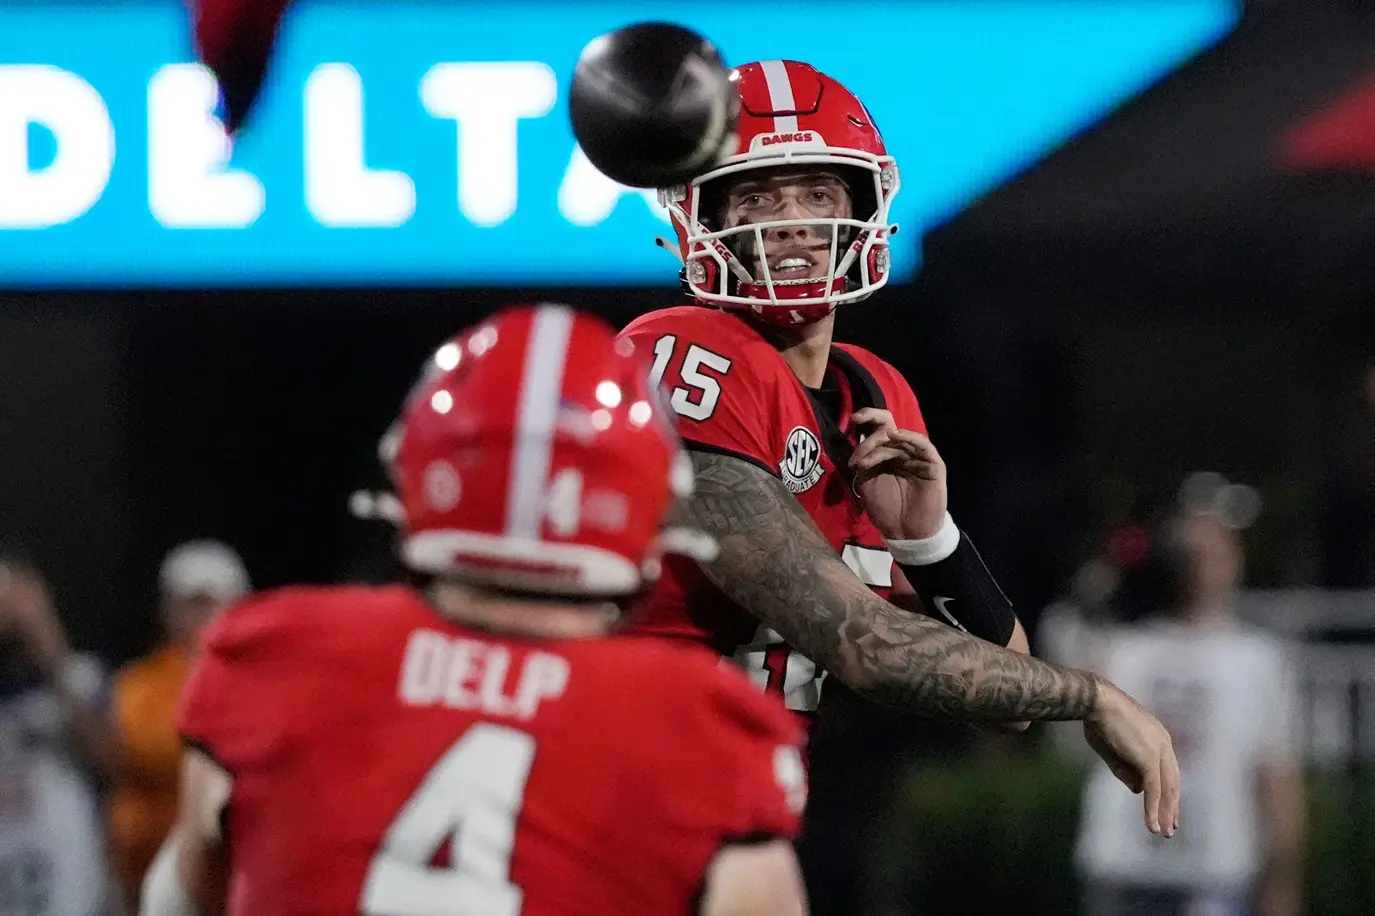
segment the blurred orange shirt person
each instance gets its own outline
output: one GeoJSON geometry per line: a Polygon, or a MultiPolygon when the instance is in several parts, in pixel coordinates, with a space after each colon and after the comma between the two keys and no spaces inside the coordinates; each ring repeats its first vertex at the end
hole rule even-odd
{"type": "Polygon", "coordinates": [[[108,809],[110,853],[127,903],[136,908],[142,880],[175,818],[178,806],[178,789],[182,744],[175,725],[178,700],[200,631],[220,610],[246,594],[251,584],[241,559],[230,547],[215,541],[192,541],[173,549],[164,560],[160,573],[161,610],[164,635],[162,646],[120,671],[114,684],[112,714],[121,749],[108,809]]]}

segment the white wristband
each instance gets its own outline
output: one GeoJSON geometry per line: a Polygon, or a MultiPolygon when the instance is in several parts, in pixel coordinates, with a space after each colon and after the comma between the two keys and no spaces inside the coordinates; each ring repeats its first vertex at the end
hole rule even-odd
{"type": "Polygon", "coordinates": [[[961,533],[948,511],[937,533],[927,538],[906,540],[892,539],[885,540],[887,549],[899,565],[921,566],[934,564],[947,558],[954,553],[960,543],[961,533]]]}

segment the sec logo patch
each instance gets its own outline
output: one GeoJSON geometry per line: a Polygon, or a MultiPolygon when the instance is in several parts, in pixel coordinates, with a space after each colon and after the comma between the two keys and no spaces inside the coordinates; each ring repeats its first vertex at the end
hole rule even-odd
{"type": "Polygon", "coordinates": [[[799,426],[791,430],[785,443],[785,454],[779,465],[784,484],[792,493],[802,493],[816,484],[822,475],[824,469],[821,464],[821,447],[816,437],[809,429],[799,426]]]}

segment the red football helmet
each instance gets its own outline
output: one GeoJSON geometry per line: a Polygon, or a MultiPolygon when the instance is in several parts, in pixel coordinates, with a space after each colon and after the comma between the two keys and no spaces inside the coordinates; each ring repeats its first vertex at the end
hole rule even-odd
{"type": "MultiPolygon", "coordinates": [[[[600,319],[557,305],[509,308],[438,349],[380,450],[400,496],[403,562],[414,571],[455,575],[503,588],[567,596],[624,596],[635,592],[658,574],[658,556],[671,545],[661,529],[672,501],[691,492],[692,470],[666,410],[648,380],[650,362],[627,341],[617,341],[613,329],[600,319]]],[[[677,550],[697,554],[701,540],[678,538],[677,550]]]]}
{"type": "Polygon", "coordinates": [[[803,62],[772,60],[743,65],[731,73],[741,99],[736,151],[686,186],[660,191],[660,201],[668,208],[678,233],[685,289],[702,304],[735,309],[748,309],[764,320],[784,325],[803,324],[827,316],[838,303],[864,299],[888,282],[890,264],[889,237],[898,227],[889,223],[889,207],[900,186],[898,170],[866,108],[845,86],[803,62]],[[776,220],[748,224],[728,229],[719,224],[727,186],[745,172],[780,166],[810,166],[835,174],[850,190],[853,218],[817,218],[776,220]],[[767,263],[761,264],[763,276],[755,276],[740,255],[742,248],[764,249],[763,235],[767,230],[802,226],[831,228],[830,270],[824,278],[773,279],[767,263]]]}

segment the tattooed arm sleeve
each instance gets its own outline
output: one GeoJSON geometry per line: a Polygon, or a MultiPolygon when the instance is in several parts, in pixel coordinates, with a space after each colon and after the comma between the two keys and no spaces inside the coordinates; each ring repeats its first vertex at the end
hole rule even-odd
{"type": "Polygon", "coordinates": [[[872,700],[929,715],[975,721],[1069,720],[1085,718],[1096,700],[1097,682],[1093,675],[1053,665],[1000,648],[925,617],[907,612],[879,598],[845,566],[792,494],[774,476],[741,459],[713,453],[693,452],[696,488],[685,508],[689,523],[713,535],[722,547],[718,559],[702,567],[707,576],[729,597],[847,685],[872,700]]]}

